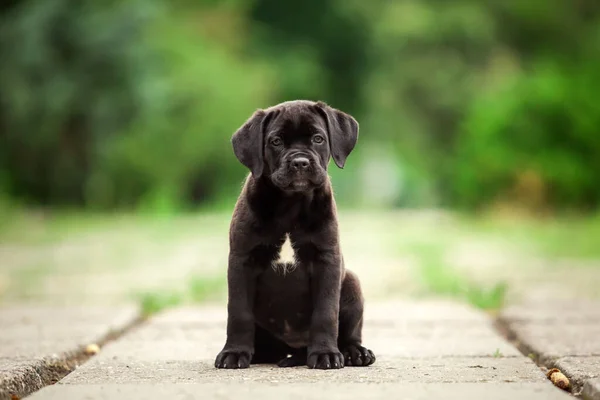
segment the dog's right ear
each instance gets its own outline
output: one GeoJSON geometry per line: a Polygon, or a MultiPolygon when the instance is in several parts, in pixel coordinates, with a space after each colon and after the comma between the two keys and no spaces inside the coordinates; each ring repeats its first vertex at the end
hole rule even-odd
{"type": "Polygon", "coordinates": [[[249,169],[255,178],[259,178],[262,174],[264,165],[263,148],[264,127],[267,114],[264,110],[257,110],[233,135],[231,139],[235,155],[241,163],[249,169]]]}

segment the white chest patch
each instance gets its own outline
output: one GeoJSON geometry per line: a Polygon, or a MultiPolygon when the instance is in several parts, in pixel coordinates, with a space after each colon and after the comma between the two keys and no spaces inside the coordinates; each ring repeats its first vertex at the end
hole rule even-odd
{"type": "Polygon", "coordinates": [[[297,262],[296,257],[295,251],[292,244],[289,234],[285,234],[285,241],[282,246],[279,252],[278,257],[273,263],[273,269],[278,270],[285,275],[286,273],[294,270],[297,262]]]}

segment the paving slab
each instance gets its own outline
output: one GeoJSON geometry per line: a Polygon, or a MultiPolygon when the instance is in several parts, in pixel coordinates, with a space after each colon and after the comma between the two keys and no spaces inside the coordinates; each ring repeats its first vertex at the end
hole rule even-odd
{"type": "Polygon", "coordinates": [[[342,384],[357,382],[374,384],[390,382],[431,383],[439,382],[450,383],[491,382],[497,383],[520,382],[541,382],[545,380],[545,376],[535,364],[524,358],[507,358],[503,359],[466,357],[411,359],[384,357],[368,368],[346,367],[342,370],[316,371],[301,367],[287,369],[269,365],[252,365],[248,373],[235,370],[216,370],[212,361],[206,360],[127,360],[117,359],[95,361],[64,378],[59,384],[155,383],[199,383],[215,381],[230,383],[258,382],[267,383],[298,383],[313,384],[325,380],[331,383],[342,384]]]}
{"type": "Polygon", "coordinates": [[[226,314],[224,306],[178,308],[157,315],[146,324],[135,327],[118,340],[105,346],[99,354],[55,385],[36,394],[33,399],[75,398],[84,392],[91,399],[118,396],[134,399],[146,399],[149,393],[156,398],[161,390],[175,398],[231,398],[249,394],[271,398],[277,397],[324,398],[371,398],[402,394],[402,398],[490,398],[490,389],[500,398],[564,399],[564,394],[552,386],[538,367],[528,358],[523,356],[507,341],[496,332],[485,314],[458,303],[433,301],[398,301],[370,305],[365,314],[364,343],[377,354],[377,362],[368,368],[350,367],[329,371],[311,370],[305,367],[284,368],[268,365],[253,365],[247,370],[219,370],[214,367],[214,358],[224,343],[226,314]],[[164,386],[151,386],[158,383],[164,386]]]}
{"type": "Polygon", "coordinates": [[[520,347],[525,351],[534,353],[542,364],[550,364],[559,358],[571,356],[580,357],[595,357],[600,356],[600,342],[596,338],[600,337],[600,302],[587,300],[576,299],[567,301],[554,302],[550,301],[543,302],[539,301],[526,302],[521,306],[512,307],[502,312],[499,318],[499,322],[520,347]]]}
{"type": "Polygon", "coordinates": [[[565,375],[569,377],[574,387],[573,393],[580,393],[586,381],[596,378],[600,378],[600,357],[564,357],[557,360],[549,366],[560,369],[565,375]]]}
{"type": "Polygon", "coordinates": [[[596,324],[543,324],[523,322],[510,324],[512,331],[519,342],[525,348],[530,349],[529,351],[536,354],[545,362],[550,362],[561,357],[570,356],[584,357],[585,356],[600,356],[600,339],[600,323],[596,324]]]}
{"type": "Polygon", "coordinates": [[[335,385],[323,381],[309,385],[298,383],[259,383],[251,382],[235,385],[228,385],[221,383],[187,384],[140,384],[65,385],[48,387],[32,396],[31,400],[56,400],[75,399],[98,400],[129,399],[151,399],[166,398],[176,400],[183,399],[187,400],[200,399],[204,400],[223,399],[258,398],[265,400],[279,400],[285,398],[313,400],[314,399],[345,400],[357,398],[368,399],[401,398],[407,400],[427,400],[436,399],[459,400],[569,400],[570,396],[544,383],[512,384],[501,384],[485,383],[481,384],[463,383],[455,384],[433,383],[381,383],[377,384],[349,383],[342,385],[335,385]]]}
{"type": "Polygon", "coordinates": [[[79,307],[60,308],[32,306],[11,306],[0,308],[0,383],[0,400],[9,399],[14,395],[22,397],[46,385],[57,381],[77,366],[86,356],[84,350],[86,345],[94,343],[100,345],[135,322],[138,317],[137,307],[129,306],[117,308],[79,307]]]}
{"type": "Polygon", "coordinates": [[[571,381],[573,394],[579,395],[588,380],[600,377],[600,309],[600,302],[595,300],[576,298],[564,299],[559,299],[542,301],[538,299],[526,300],[522,305],[510,307],[502,312],[500,316],[500,323],[506,330],[516,345],[520,347],[523,352],[534,354],[538,364],[548,368],[559,368],[571,381]]]}
{"type": "MultiPolygon", "coordinates": [[[[403,325],[410,326],[417,324],[422,325],[437,325],[441,323],[448,325],[461,325],[477,323],[489,324],[489,318],[486,314],[479,312],[474,312],[472,308],[465,304],[451,301],[435,299],[429,299],[425,301],[419,301],[404,299],[389,299],[384,302],[374,303],[366,302],[364,320],[366,325],[373,326],[385,326],[394,327],[403,325]]],[[[191,327],[214,326],[225,326],[226,318],[226,309],[220,302],[202,306],[202,312],[198,313],[198,308],[194,306],[182,306],[157,315],[153,317],[153,325],[178,323],[178,325],[187,324],[191,327]]]]}
{"type": "Polygon", "coordinates": [[[582,396],[586,400],[600,400],[600,379],[590,379],[592,380],[587,380],[584,386],[582,396]]]}
{"type": "Polygon", "coordinates": [[[558,368],[565,373],[573,377],[577,380],[585,380],[593,378],[600,378],[600,357],[565,357],[558,360],[554,363],[554,367],[558,368]]]}
{"type": "Polygon", "coordinates": [[[549,300],[548,296],[542,299],[535,297],[533,298],[526,298],[518,304],[508,307],[502,311],[502,318],[507,321],[514,322],[525,322],[543,324],[555,324],[578,323],[592,324],[600,322],[600,301],[583,298],[573,298],[549,300]]]}
{"type": "MultiPolygon", "coordinates": [[[[412,324],[398,324],[397,328],[391,327],[365,326],[363,333],[364,344],[380,354],[384,352],[387,357],[421,358],[426,357],[488,357],[492,356],[513,357],[521,357],[517,349],[497,334],[490,325],[462,326],[455,324],[448,326],[441,324],[437,326],[412,324]]],[[[121,340],[106,347],[103,351],[103,356],[126,357],[139,360],[162,360],[167,359],[190,360],[211,359],[220,351],[225,339],[225,323],[214,326],[203,326],[185,324],[181,326],[173,325],[152,324],[135,329],[121,340]]]]}

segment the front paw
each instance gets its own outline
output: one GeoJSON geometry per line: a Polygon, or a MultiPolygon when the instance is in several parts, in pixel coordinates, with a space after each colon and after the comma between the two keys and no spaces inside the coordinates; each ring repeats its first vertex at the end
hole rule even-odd
{"type": "Polygon", "coordinates": [[[247,368],[249,367],[252,356],[251,352],[245,351],[239,351],[229,350],[223,349],[217,356],[215,362],[215,368],[230,369],[247,368]]]}
{"type": "Polygon", "coordinates": [[[358,344],[355,344],[346,346],[342,349],[345,361],[345,366],[368,366],[374,363],[376,359],[374,353],[370,350],[358,344]]]}
{"type": "Polygon", "coordinates": [[[344,359],[342,354],[336,349],[309,352],[307,362],[308,367],[312,369],[338,369],[344,367],[344,359]]]}

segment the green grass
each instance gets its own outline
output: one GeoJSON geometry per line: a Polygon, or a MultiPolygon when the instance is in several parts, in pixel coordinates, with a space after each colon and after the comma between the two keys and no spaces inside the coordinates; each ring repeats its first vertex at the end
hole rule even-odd
{"type": "Polygon", "coordinates": [[[183,303],[184,299],[182,293],[175,291],[171,292],[154,292],[144,293],[139,295],[139,302],[142,314],[146,317],[150,316],[170,307],[174,307],[183,303]]]}
{"type": "Polygon", "coordinates": [[[498,310],[503,306],[507,289],[506,283],[502,282],[497,282],[489,286],[483,286],[482,284],[471,281],[466,275],[446,264],[443,259],[443,249],[434,245],[435,246],[424,246],[416,253],[419,263],[419,276],[423,289],[426,294],[433,294],[455,298],[466,302],[480,309],[487,310],[498,310]]]}
{"type": "MultiPolygon", "coordinates": [[[[487,311],[501,308],[506,296],[507,284],[491,279],[485,284],[473,280],[470,275],[446,262],[445,255],[456,245],[473,240],[502,245],[510,242],[517,245],[509,250],[551,260],[563,258],[592,260],[600,258],[600,215],[587,217],[564,216],[544,219],[519,218],[505,219],[490,217],[459,216],[449,223],[402,225],[402,220],[397,220],[398,231],[392,229],[383,233],[365,231],[364,235],[379,234],[399,256],[412,256],[417,266],[415,280],[423,293],[457,298],[487,311]]],[[[221,212],[209,211],[172,215],[114,213],[110,214],[61,211],[51,213],[0,207],[0,244],[7,245],[23,244],[21,252],[36,251],[37,246],[73,241],[76,246],[83,237],[83,243],[92,243],[101,239],[115,257],[113,268],[124,268],[136,259],[134,250],[143,246],[163,245],[180,241],[199,240],[216,235],[226,235],[231,209],[221,212]]],[[[181,283],[182,289],[167,289],[135,295],[146,315],[150,315],[163,309],[185,303],[201,302],[226,292],[226,281],[224,277],[197,277],[181,283]]],[[[34,292],[38,284],[43,283],[46,276],[63,273],[79,267],[80,263],[55,265],[45,260],[37,260],[14,271],[5,264],[0,273],[10,277],[12,294],[21,291],[25,295],[34,292]]],[[[392,225],[394,217],[385,213],[373,213],[373,217],[392,225]]],[[[600,265],[599,263],[573,263],[573,265],[600,265]]]]}
{"type": "Polygon", "coordinates": [[[400,254],[413,256],[417,263],[417,278],[424,294],[444,296],[459,299],[483,310],[498,310],[504,305],[508,287],[506,282],[490,280],[487,284],[475,281],[466,273],[445,261],[445,254],[461,241],[482,240],[502,246],[511,245],[506,250],[551,261],[563,259],[576,260],[599,261],[595,263],[573,263],[574,266],[585,265],[600,267],[600,216],[564,216],[543,219],[525,218],[511,218],[459,216],[451,230],[446,230],[442,227],[434,227],[417,235],[417,240],[408,245],[402,244],[399,250],[400,254]]]}
{"type": "Polygon", "coordinates": [[[212,232],[216,229],[226,228],[229,221],[230,215],[222,212],[217,213],[206,211],[173,215],[130,213],[98,213],[78,211],[64,211],[48,212],[37,210],[26,211],[16,210],[8,216],[5,214],[0,225],[0,243],[14,243],[30,245],[53,244],[74,238],[90,235],[116,232],[121,233],[125,232],[136,238],[150,238],[158,240],[181,238],[193,234],[212,232]]]}
{"type": "Polygon", "coordinates": [[[147,317],[169,308],[184,304],[197,304],[223,295],[226,291],[226,277],[213,277],[195,276],[188,281],[183,289],[179,290],[174,289],[161,291],[147,292],[136,295],[143,315],[147,317]]]}
{"type": "Polygon", "coordinates": [[[469,218],[463,221],[474,230],[490,237],[496,237],[530,246],[532,251],[546,258],[555,258],[589,260],[600,259],[600,214],[585,216],[564,215],[541,219],[529,218],[481,218],[477,219],[469,218]]]}

